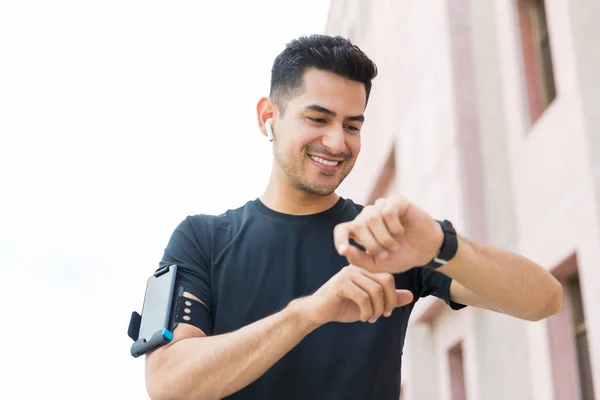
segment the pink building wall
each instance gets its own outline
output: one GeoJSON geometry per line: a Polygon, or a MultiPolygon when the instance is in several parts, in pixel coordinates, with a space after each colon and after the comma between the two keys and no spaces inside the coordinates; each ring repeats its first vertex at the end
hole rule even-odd
{"type": "MultiPolygon", "coordinates": [[[[332,0],[326,32],[349,37],[377,62],[380,73],[374,84],[362,137],[363,149],[355,170],[339,190],[341,194],[366,203],[390,153],[394,149],[396,172],[391,192],[401,192],[436,216],[451,219],[462,233],[470,237],[519,252],[562,277],[578,270],[584,307],[592,377],[597,398],[600,394],[600,275],[600,216],[598,212],[600,189],[600,2],[545,0],[557,96],[536,122],[530,120],[516,0],[485,2],[478,0],[332,0]],[[576,254],[576,262],[564,262],[576,254]]],[[[563,313],[548,320],[532,323],[473,308],[454,313],[430,298],[419,302],[411,321],[404,351],[403,378],[404,400],[474,399],[574,400],[580,397],[570,301],[567,297],[563,313]],[[450,365],[459,361],[449,350],[461,342],[465,394],[454,398],[450,365]]]]}

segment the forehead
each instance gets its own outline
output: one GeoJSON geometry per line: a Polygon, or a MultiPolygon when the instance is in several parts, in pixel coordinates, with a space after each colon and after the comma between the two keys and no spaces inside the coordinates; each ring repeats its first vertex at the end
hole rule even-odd
{"type": "Polygon", "coordinates": [[[363,114],[366,106],[366,90],[363,83],[351,80],[340,76],[330,72],[311,68],[306,71],[303,78],[303,89],[300,95],[293,99],[294,108],[302,108],[314,104],[318,104],[343,116],[363,114]]]}

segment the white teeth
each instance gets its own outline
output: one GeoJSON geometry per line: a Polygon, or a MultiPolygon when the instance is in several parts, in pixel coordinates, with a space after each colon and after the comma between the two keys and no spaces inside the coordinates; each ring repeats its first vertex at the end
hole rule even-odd
{"type": "Polygon", "coordinates": [[[311,158],[312,159],[322,164],[329,166],[335,166],[340,162],[336,161],[330,161],[320,158],[321,157],[310,156],[311,158]]]}

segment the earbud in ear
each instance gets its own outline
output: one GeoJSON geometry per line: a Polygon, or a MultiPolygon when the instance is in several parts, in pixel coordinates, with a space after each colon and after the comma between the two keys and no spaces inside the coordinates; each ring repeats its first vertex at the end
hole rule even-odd
{"type": "Polygon", "coordinates": [[[267,132],[267,136],[269,140],[269,141],[273,141],[274,138],[271,124],[272,122],[272,118],[270,118],[265,121],[265,127],[267,132]]]}

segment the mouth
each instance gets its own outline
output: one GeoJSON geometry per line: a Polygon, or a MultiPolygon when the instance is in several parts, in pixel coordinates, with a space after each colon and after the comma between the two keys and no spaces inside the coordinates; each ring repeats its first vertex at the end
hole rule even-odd
{"type": "Polygon", "coordinates": [[[312,155],[308,155],[312,162],[320,169],[325,172],[329,173],[333,173],[337,171],[340,167],[344,160],[336,160],[326,159],[322,157],[312,155]]]}
{"type": "Polygon", "coordinates": [[[320,163],[324,165],[334,167],[341,163],[341,161],[333,160],[329,160],[324,158],[311,155],[308,156],[314,161],[318,163],[320,163]]]}

